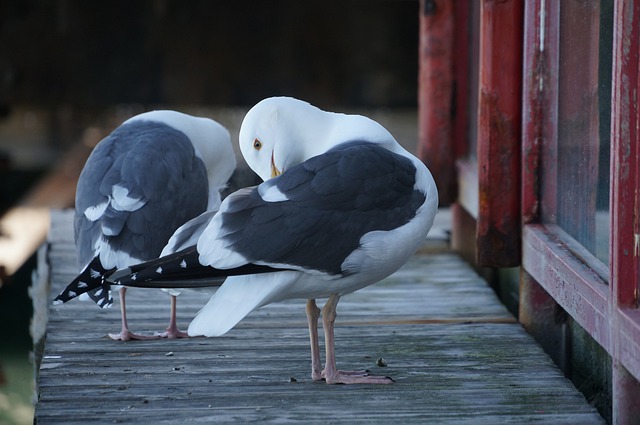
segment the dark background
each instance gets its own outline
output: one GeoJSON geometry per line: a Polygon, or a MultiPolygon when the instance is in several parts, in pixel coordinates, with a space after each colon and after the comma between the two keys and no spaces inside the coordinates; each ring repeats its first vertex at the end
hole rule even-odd
{"type": "Polygon", "coordinates": [[[81,107],[96,107],[117,103],[170,104],[251,105],[265,97],[277,94],[294,95],[324,106],[369,106],[378,107],[417,106],[418,2],[406,0],[276,1],[207,1],[201,0],[91,1],[73,0],[45,1],[3,0],[0,4],[1,29],[0,34],[0,104],[6,114],[14,103],[35,103],[53,106],[63,103],[81,107]]]}

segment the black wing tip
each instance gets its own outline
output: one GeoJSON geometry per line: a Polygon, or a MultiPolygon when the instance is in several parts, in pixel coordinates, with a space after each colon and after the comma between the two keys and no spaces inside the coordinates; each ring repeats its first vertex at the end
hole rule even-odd
{"type": "MultiPolygon", "coordinates": [[[[103,297],[96,299],[90,296],[90,297],[95,303],[98,307],[103,308],[111,308],[114,302],[113,296],[108,295],[103,297]]],[[[72,296],[64,293],[64,291],[59,295],[52,301],[52,305],[55,306],[63,304],[83,294],[74,295],[72,296]]],[[[108,293],[108,289],[104,291],[108,293]]]]}
{"type": "Polygon", "coordinates": [[[110,308],[113,303],[113,298],[110,291],[110,285],[102,283],[101,286],[93,290],[87,292],[87,294],[92,301],[101,308],[110,308]]]}
{"type": "Polygon", "coordinates": [[[59,305],[67,302],[87,292],[89,296],[100,308],[109,308],[113,303],[113,299],[110,294],[110,288],[106,282],[106,277],[116,270],[114,269],[105,269],[102,265],[98,255],[85,268],[53,301],[53,305],[59,305]]]}
{"type": "Polygon", "coordinates": [[[156,263],[150,267],[142,269],[136,268],[138,271],[128,274],[118,274],[117,278],[109,282],[114,285],[143,288],[195,288],[214,287],[222,285],[226,278],[230,276],[248,275],[282,271],[291,269],[277,269],[272,267],[252,264],[248,264],[230,269],[220,269],[200,264],[198,259],[197,252],[189,252],[181,257],[175,257],[170,261],[166,261],[160,266],[156,263]]]}

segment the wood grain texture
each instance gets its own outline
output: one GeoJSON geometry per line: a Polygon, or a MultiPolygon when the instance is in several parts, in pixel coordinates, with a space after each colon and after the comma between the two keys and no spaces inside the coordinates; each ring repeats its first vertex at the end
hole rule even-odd
{"type": "MultiPolygon", "coordinates": [[[[40,372],[36,420],[37,424],[112,423],[213,423],[244,422],[367,423],[500,424],[515,423],[600,424],[604,421],[503,307],[485,282],[452,252],[417,254],[404,268],[382,282],[343,298],[339,305],[336,332],[338,367],[345,369],[369,369],[373,374],[393,376],[397,383],[390,386],[333,386],[311,382],[309,349],[303,300],[270,305],[253,313],[223,337],[123,342],[110,341],[105,335],[119,326],[119,309],[100,310],[92,304],[77,301],[50,308],[47,337],[40,372]],[[387,367],[377,366],[379,357],[385,360],[387,367]]],[[[53,212],[49,254],[51,269],[52,299],[76,271],[71,234],[70,212],[53,212]]],[[[163,291],[134,289],[128,292],[129,322],[136,331],[162,330],[168,320],[169,298],[163,291]]],[[[178,298],[179,321],[183,328],[207,300],[209,295],[188,291],[178,298]]]]}

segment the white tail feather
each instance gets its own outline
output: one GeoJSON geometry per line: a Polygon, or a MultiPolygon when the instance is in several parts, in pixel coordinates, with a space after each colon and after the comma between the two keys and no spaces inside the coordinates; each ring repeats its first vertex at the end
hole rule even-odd
{"type": "Polygon", "coordinates": [[[254,310],[269,303],[280,300],[282,295],[299,276],[300,272],[286,272],[270,273],[254,275],[229,277],[216,293],[201,310],[190,324],[188,330],[189,336],[220,336],[226,333],[245,317],[254,310]]]}

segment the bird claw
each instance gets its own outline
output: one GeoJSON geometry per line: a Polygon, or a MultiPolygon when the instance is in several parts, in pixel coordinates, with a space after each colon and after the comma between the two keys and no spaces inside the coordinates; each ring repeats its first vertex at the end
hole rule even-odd
{"type": "Polygon", "coordinates": [[[156,332],[155,331],[154,336],[161,338],[173,339],[184,338],[189,338],[190,336],[185,332],[181,331],[178,329],[169,329],[169,327],[166,331],[162,332],[156,332]]]}
{"type": "Polygon", "coordinates": [[[107,335],[113,340],[120,341],[141,340],[145,340],[158,339],[158,336],[150,336],[137,334],[133,333],[126,329],[123,329],[120,333],[116,334],[110,333],[107,335]]]}
{"type": "Polygon", "coordinates": [[[321,372],[317,370],[313,370],[311,375],[312,379],[312,381],[323,381],[325,380],[324,375],[324,371],[321,372]]]}

